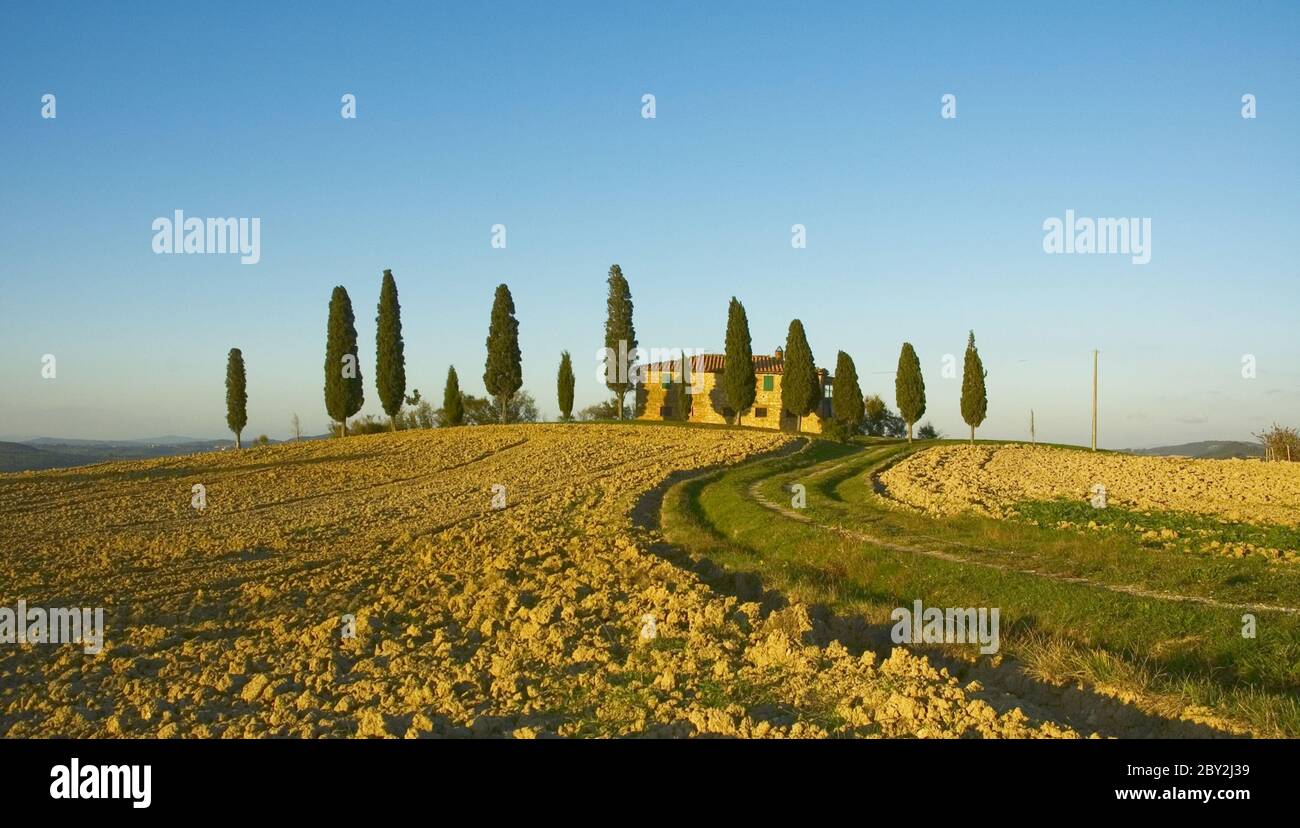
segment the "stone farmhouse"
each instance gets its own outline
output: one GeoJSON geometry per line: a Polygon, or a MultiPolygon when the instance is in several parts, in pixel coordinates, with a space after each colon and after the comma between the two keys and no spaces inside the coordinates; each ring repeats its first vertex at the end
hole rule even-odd
{"type": "MultiPolygon", "coordinates": [[[[687,422],[723,424],[735,424],[735,414],[728,405],[723,382],[725,354],[698,354],[691,357],[685,381],[688,386],[690,406],[687,422]]],[[[753,407],[741,413],[740,425],[794,431],[797,419],[781,407],[781,390],[784,362],[782,349],[778,347],[772,355],[756,355],[752,357],[756,379],[756,395],[753,407]]],[[[645,384],[638,389],[638,420],[673,420],[671,389],[674,383],[682,381],[680,359],[647,365],[645,384]]],[[[831,395],[833,378],[824,368],[816,370],[822,393],[817,410],[802,420],[802,432],[821,433],[823,426],[822,420],[831,417],[831,395]]]]}

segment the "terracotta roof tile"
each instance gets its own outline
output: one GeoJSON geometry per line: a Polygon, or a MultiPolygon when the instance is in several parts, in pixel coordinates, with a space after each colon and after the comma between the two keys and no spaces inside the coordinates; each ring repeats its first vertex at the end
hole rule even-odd
{"type": "MultiPolygon", "coordinates": [[[[691,356],[691,373],[719,373],[724,370],[725,362],[725,354],[710,353],[691,356]]],[[[756,374],[783,374],[783,357],[768,355],[752,355],[754,369],[756,374]]],[[[664,371],[675,372],[679,370],[679,359],[666,362],[653,363],[647,366],[648,370],[660,372],[664,371]]],[[[824,373],[824,369],[818,369],[819,373],[824,373]]]]}

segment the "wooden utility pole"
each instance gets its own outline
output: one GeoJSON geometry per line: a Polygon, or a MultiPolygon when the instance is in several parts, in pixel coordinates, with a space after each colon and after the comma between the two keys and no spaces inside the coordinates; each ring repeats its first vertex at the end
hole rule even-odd
{"type": "Polygon", "coordinates": [[[1031,411],[1030,427],[1031,433],[1031,445],[1036,445],[1035,423],[1034,416],[1034,412],[1032,408],[1031,411]]]}
{"type": "Polygon", "coordinates": [[[1097,448],[1097,406],[1098,394],[1097,390],[1098,382],[1098,350],[1094,350],[1092,409],[1092,442],[1091,447],[1094,452],[1097,448]]]}

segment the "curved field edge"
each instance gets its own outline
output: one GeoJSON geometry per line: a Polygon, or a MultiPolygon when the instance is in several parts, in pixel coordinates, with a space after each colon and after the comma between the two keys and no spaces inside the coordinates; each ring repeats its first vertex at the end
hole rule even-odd
{"type": "Polygon", "coordinates": [[[678,471],[736,464],[789,442],[779,433],[645,426],[529,425],[409,432],[0,478],[0,539],[9,553],[0,563],[0,604],[104,606],[108,631],[104,653],[93,657],[72,646],[22,645],[0,649],[0,734],[7,736],[149,737],[702,736],[1075,736],[1069,728],[992,706],[927,661],[902,651],[887,659],[854,652],[822,635],[820,617],[797,604],[766,613],[758,603],[724,595],[657,555],[663,536],[631,520],[639,500],[678,471]],[[207,486],[207,509],[200,514],[189,506],[193,484],[207,486]]]}
{"type": "Polygon", "coordinates": [[[1105,452],[1063,451],[1060,447],[983,444],[976,447],[949,444],[909,454],[898,463],[873,473],[877,482],[897,504],[938,517],[972,513],[1052,528],[1120,534],[1143,545],[1190,554],[1212,554],[1234,558],[1259,557],[1276,564],[1300,563],[1300,470],[1291,464],[1157,457],[1141,457],[1105,452]]]}
{"type": "Polygon", "coordinates": [[[1058,447],[1012,443],[967,445],[949,443],[916,452],[881,476],[895,499],[939,516],[972,510],[992,517],[1015,517],[1021,503],[1068,499],[1086,505],[1094,492],[1104,492],[1097,514],[1117,505],[1132,513],[1155,512],[1175,513],[1229,525],[1240,524],[1282,527],[1300,527],[1300,467],[1287,463],[1268,463],[1258,460],[1214,460],[1134,455],[1110,452],[1068,451],[1058,447]]]}
{"type": "Polygon", "coordinates": [[[1297,702],[1300,638],[1296,616],[1260,610],[1258,639],[1242,639],[1241,610],[1127,595],[1067,580],[1084,574],[1118,585],[1137,583],[1176,593],[1179,588],[1229,602],[1260,603],[1262,599],[1300,607],[1296,578],[1255,561],[1190,556],[1136,547],[1137,555],[1097,538],[966,515],[939,520],[896,507],[873,491],[873,474],[911,451],[905,444],[853,448],[820,442],[799,456],[751,464],[678,485],[665,499],[662,524],[669,540],[733,581],[749,579],[787,600],[800,601],[861,622],[863,644],[888,653],[889,611],[921,597],[927,606],[1001,606],[1005,662],[984,658],[972,662],[967,649],[946,647],[923,649],[955,660],[1038,703],[1066,695],[1067,721],[1085,731],[1089,720],[1114,735],[1205,735],[1205,730],[1181,727],[1182,722],[1204,722],[1215,732],[1242,732],[1265,736],[1300,735],[1300,706],[1297,702]],[[791,483],[805,482],[808,506],[795,519],[764,504],[789,504],[791,483]],[[1058,580],[977,565],[997,562],[1063,577],[1058,580]],[[888,548],[899,543],[945,553],[936,559],[888,548]],[[1122,701],[1118,709],[1100,697],[1122,701]]]}

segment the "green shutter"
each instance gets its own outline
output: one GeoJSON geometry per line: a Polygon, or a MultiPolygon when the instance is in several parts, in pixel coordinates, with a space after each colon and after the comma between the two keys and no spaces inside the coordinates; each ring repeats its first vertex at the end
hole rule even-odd
{"type": "Polygon", "coordinates": [[[774,375],[763,375],[763,391],[774,391],[774,375]]]}

